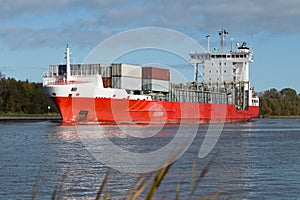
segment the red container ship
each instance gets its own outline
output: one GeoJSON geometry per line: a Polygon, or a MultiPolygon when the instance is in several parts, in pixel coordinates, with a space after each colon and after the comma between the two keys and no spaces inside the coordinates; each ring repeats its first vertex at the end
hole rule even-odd
{"type": "Polygon", "coordinates": [[[55,103],[61,115],[63,123],[131,123],[205,123],[213,121],[229,122],[246,121],[257,116],[259,112],[259,99],[255,96],[249,80],[249,63],[254,61],[252,52],[244,43],[235,50],[224,52],[226,30],[219,31],[222,49],[218,51],[210,51],[209,46],[210,35],[208,37],[208,52],[190,52],[190,61],[194,67],[194,81],[183,84],[175,84],[170,81],[170,70],[150,66],[144,67],[120,63],[114,63],[109,65],[95,64],[70,64],[70,48],[66,48],[66,65],[49,65],[49,74],[44,76],[43,85],[45,92],[55,103]],[[202,81],[198,81],[198,77],[202,77],[202,81]]]}

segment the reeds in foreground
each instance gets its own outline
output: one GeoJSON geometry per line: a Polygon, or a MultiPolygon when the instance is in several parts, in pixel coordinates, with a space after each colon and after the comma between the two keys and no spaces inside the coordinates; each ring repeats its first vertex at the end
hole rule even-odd
{"type": "MultiPolygon", "coordinates": [[[[151,182],[152,173],[145,175],[143,174],[138,177],[132,185],[129,191],[125,194],[123,199],[134,200],[138,198],[142,198],[146,200],[150,200],[154,195],[159,188],[165,176],[168,172],[172,165],[171,164],[164,167],[157,171],[155,176],[151,182]],[[143,193],[144,197],[140,197],[143,193]]],[[[200,175],[196,175],[196,162],[193,163],[192,173],[191,190],[188,196],[187,194],[184,199],[195,199],[194,194],[196,190],[199,186],[201,182],[208,172],[214,160],[214,158],[210,160],[199,174],[200,175]]],[[[110,199],[111,193],[110,191],[105,193],[104,192],[106,186],[109,180],[110,173],[107,172],[100,186],[96,196],[94,200],[98,200],[102,199],[105,200],[110,199]]],[[[66,173],[63,178],[61,183],[54,189],[51,200],[56,200],[63,199],[66,197],[67,193],[62,194],[64,183],[66,177],[66,173]]],[[[222,191],[218,191],[211,194],[196,198],[200,200],[213,199],[217,199],[221,192],[222,191]]],[[[38,176],[32,192],[32,200],[36,199],[37,193],[37,188],[39,181],[39,176],[38,176]]],[[[180,185],[181,187],[180,180],[177,185],[175,199],[178,200],[180,199],[180,185]]]]}

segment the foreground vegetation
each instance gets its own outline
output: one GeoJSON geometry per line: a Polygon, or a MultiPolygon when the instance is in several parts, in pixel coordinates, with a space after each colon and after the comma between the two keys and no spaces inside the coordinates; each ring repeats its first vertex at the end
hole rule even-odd
{"type": "MultiPolygon", "coordinates": [[[[138,199],[142,199],[149,200],[153,199],[156,192],[162,187],[163,180],[167,175],[172,164],[166,166],[155,172],[140,175],[131,186],[128,191],[126,191],[122,199],[133,200],[138,199]]],[[[213,200],[217,200],[224,191],[216,191],[210,194],[199,196],[199,194],[195,194],[197,189],[199,189],[200,185],[204,178],[207,174],[216,157],[213,157],[204,167],[199,174],[197,171],[196,160],[194,161],[191,172],[192,174],[192,178],[189,191],[185,191],[186,195],[181,195],[181,183],[179,180],[177,183],[177,187],[173,189],[174,199],[178,200],[181,199],[193,199],[206,200],[210,199],[213,200]]],[[[100,186],[94,199],[97,200],[103,199],[104,200],[111,199],[115,199],[113,196],[113,191],[106,188],[110,175],[108,170],[100,186]]],[[[54,188],[51,199],[55,200],[66,199],[70,198],[69,188],[65,188],[65,184],[64,182],[68,174],[65,174],[62,178],[62,182],[58,183],[58,185],[54,188]]],[[[31,200],[38,198],[38,188],[40,177],[38,176],[32,191],[31,200]]]]}

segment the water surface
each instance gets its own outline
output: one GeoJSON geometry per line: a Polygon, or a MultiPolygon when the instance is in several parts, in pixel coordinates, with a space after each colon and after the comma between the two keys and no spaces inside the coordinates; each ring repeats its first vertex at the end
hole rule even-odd
{"type": "MultiPolygon", "coordinates": [[[[300,198],[300,119],[257,119],[250,122],[242,123],[226,124],[220,137],[212,152],[203,159],[198,159],[198,153],[208,126],[204,125],[199,126],[198,133],[192,144],[188,149],[173,165],[163,181],[154,199],[175,199],[177,183],[181,182],[181,199],[186,199],[191,192],[192,170],[194,160],[197,167],[196,174],[201,173],[202,169],[214,158],[208,172],[197,188],[192,199],[216,192],[221,192],[218,199],[295,199],[300,198]]],[[[35,196],[39,199],[50,199],[56,188],[62,188],[62,195],[71,199],[95,198],[105,174],[109,171],[110,175],[106,191],[111,191],[113,199],[122,199],[138,176],[140,174],[121,172],[110,168],[92,156],[81,141],[76,127],[65,127],[59,126],[59,122],[49,121],[1,121],[0,126],[0,199],[31,199],[34,185],[37,184],[35,196]]],[[[178,126],[168,126],[153,137],[145,138],[134,138],[122,133],[118,127],[111,126],[104,129],[114,144],[128,151],[143,152],[149,152],[154,151],[169,143],[178,129],[178,126]]],[[[134,127],[129,128],[135,132],[134,127]]]]}

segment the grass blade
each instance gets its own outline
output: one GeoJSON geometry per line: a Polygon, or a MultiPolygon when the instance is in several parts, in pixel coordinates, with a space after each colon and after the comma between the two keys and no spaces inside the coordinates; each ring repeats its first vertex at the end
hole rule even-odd
{"type": "Polygon", "coordinates": [[[131,199],[131,200],[135,200],[144,190],[146,188],[147,184],[144,184],[140,185],[140,186],[137,191],[138,192],[135,192],[131,199]]]}
{"type": "Polygon", "coordinates": [[[193,161],[192,170],[192,177],[191,186],[191,190],[193,190],[195,185],[195,180],[196,168],[197,160],[195,160],[193,161]]]}
{"type": "Polygon", "coordinates": [[[104,179],[103,180],[98,192],[96,197],[95,200],[99,200],[101,196],[101,194],[102,194],[106,184],[107,184],[108,176],[109,176],[109,172],[107,172],[104,179]]]}
{"type": "Polygon", "coordinates": [[[151,198],[154,194],[157,189],[162,181],[164,177],[170,168],[172,164],[170,164],[166,166],[158,171],[156,176],[149,190],[145,199],[146,200],[150,200],[151,198]]]}
{"type": "Polygon", "coordinates": [[[40,179],[40,175],[38,175],[36,179],[35,184],[32,191],[32,198],[30,199],[35,200],[36,197],[38,192],[37,190],[39,181],[40,179]]]}
{"type": "Polygon", "coordinates": [[[195,182],[192,188],[192,190],[188,198],[188,199],[192,199],[191,198],[194,193],[196,189],[199,185],[204,176],[207,174],[210,168],[210,167],[214,161],[216,157],[214,156],[206,165],[202,171],[201,172],[199,176],[195,182]]]}
{"type": "Polygon", "coordinates": [[[128,200],[133,200],[137,198],[144,190],[145,189],[152,174],[153,173],[151,173],[146,176],[146,177],[143,175],[140,176],[131,187],[129,195],[127,197],[128,200]],[[134,192],[135,190],[135,194],[134,192]]]}
{"type": "Polygon", "coordinates": [[[177,188],[176,196],[175,200],[179,200],[180,192],[180,181],[178,181],[177,188]]]}
{"type": "Polygon", "coordinates": [[[108,200],[110,197],[110,192],[109,192],[104,196],[103,200],[108,200]]]}

